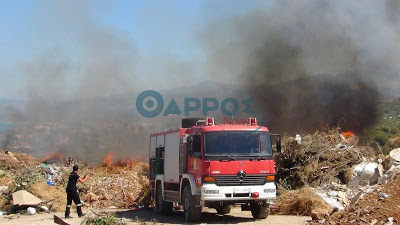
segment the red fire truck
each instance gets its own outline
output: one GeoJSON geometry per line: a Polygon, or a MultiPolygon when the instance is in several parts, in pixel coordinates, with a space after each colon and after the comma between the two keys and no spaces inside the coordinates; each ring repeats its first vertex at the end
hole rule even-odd
{"type": "Polygon", "coordinates": [[[267,217],[269,212],[269,206],[276,197],[275,173],[273,155],[273,149],[280,152],[281,147],[280,136],[271,134],[266,127],[258,126],[255,118],[249,118],[247,123],[239,125],[231,124],[215,124],[214,118],[184,118],[182,122],[182,128],[168,130],[150,135],[149,161],[150,168],[149,176],[152,187],[152,195],[156,202],[156,209],[158,213],[165,215],[172,213],[174,203],[180,203],[183,207],[186,221],[196,221],[201,219],[202,207],[216,208],[217,213],[224,214],[229,213],[232,205],[240,204],[242,211],[250,211],[255,219],[263,219],[267,217]],[[277,140],[273,145],[272,139],[277,140]]]}

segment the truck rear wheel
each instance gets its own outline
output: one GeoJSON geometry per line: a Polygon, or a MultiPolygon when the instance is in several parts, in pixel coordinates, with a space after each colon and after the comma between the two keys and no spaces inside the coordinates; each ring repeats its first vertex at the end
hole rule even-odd
{"type": "Polygon", "coordinates": [[[160,187],[157,188],[156,203],[156,209],[159,214],[163,215],[167,215],[172,213],[173,209],[173,204],[172,202],[168,202],[163,200],[162,192],[162,188],[160,187]]]}
{"type": "Polygon", "coordinates": [[[200,220],[202,212],[202,207],[198,204],[200,203],[198,197],[192,195],[190,185],[186,185],[184,189],[183,198],[183,203],[185,219],[186,222],[194,222],[200,220]]]}
{"type": "Polygon", "coordinates": [[[250,208],[251,206],[251,211],[253,218],[258,219],[264,219],[268,217],[269,213],[269,205],[267,202],[263,201],[261,202],[259,202],[251,203],[250,208]]]}
{"type": "Polygon", "coordinates": [[[229,205],[223,205],[223,206],[216,208],[218,214],[225,215],[225,214],[229,214],[231,210],[231,206],[229,205]]]}

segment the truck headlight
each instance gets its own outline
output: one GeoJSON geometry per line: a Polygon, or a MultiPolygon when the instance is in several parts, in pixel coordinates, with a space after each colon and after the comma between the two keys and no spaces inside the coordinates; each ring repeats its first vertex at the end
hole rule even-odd
{"type": "Polygon", "coordinates": [[[272,188],[270,189],[264,189],[264,193],[273,193],[277,190],[273,188],[272,188]]]}
{"type": "Polygon", "coordinates": [[[207,194],[219,194],[219,190],[204,190],[204,193],[207,194]]]}

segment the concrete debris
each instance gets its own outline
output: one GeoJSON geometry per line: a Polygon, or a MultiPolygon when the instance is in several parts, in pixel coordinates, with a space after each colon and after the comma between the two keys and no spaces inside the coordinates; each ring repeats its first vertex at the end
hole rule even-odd
{"type": "Polygon", "coordinates": [[[21,206],[26,205],[37,205],[43,202],[42,201],[42,200],[28,192],[24,190],[22,190],[12,193],[13,205],[17,205],[21,206]]]}
{"type": "Polygon", "coordinates": [[[36,209],[32,207],[28,207],[27,209],[27,213],[28,215],[32,215],[36,214],[36,209]]]}
{"type": "Polygon", "coordinates": [[[344,208],[344,206],[333,196],[331,196],[327,193],[322,192],[317,190],[314,190],[316,194],[322,198],[325,202],[333,208],[338,208],[339,210],[343,210],[344,208]]]}

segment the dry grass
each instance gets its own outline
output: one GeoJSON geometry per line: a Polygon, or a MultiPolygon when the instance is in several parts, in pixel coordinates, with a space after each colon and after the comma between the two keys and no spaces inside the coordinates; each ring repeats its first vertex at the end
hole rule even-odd
{"type": "Polygon", "coordinates": [[[311,214],[311,210],[317,209],[328,212],[332,212],[332,209],[324,200],[314,193],[311,189],[307,187],[302,188],[297,190],[285,191],[280,195],[278,197],[275,203],[276,203],[273,213],[277,214],[294,215],[299,215],[308,216],[311,214]]]}
{"type": "Polygon", "coordinates": [[[45,181],[39,181],[41,182],[37,182],[31,186],[30,192],[44,201],[55,199],[54,204],[52,208],[52,211],[64,211],[66,206],[66,194],[65,187],[59,186],[58,185],[52,186],[47,185],[45,181]]]}

